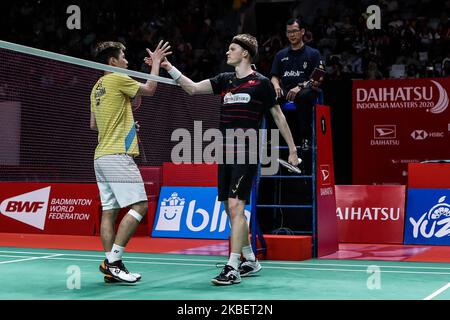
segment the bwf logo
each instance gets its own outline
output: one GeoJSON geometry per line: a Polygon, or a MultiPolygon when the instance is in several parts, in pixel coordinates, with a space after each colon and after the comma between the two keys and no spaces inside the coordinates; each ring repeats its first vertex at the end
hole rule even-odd
{"type": "Polygon", "coordinates": [[[6,199],[0,204],[0,211],[3,215],[44,231],[45,222],[51,187],[47,187],[6,199]]]}
{"type": "Polygon", "coordinates": [[[8,212],[24,212],[36,213],[38,209],[42,209],[45,202],[30,202],[24,201],[26,202],[18,201],[9,201],[7,204],[5,211],[8,212]]]}

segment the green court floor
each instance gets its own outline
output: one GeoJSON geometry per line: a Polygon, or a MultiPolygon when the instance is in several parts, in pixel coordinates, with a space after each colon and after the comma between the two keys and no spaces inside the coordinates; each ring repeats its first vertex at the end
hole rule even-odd
{"type": "Polygon", "coordinates": [[[343,260],[321,260],[316,259],[298,262],[278,261],[261,261],[263,268],[259,274],[252,277],[244,278],[240,284],[229,286],[213,286],[209,280],[219,273],[216,263],[226,263],[226,258],[222,256],[200,256],[188,255],[127,253],[124,257],[124,261],[130,271],[142,273],[142,280],[136,284],[104,284],[102,275],[97,269],[104,256],[102,252],[92,251],[52,250],[0,247],[0,299],[27,299],[102,300],[119,299],[148,300],[276,300],[283,299],[288,300],[343,299],[347,300],[398,299],[416,300],[431,299],[435,300],[450,299],[450,264],[430,263],[343,260]]]}

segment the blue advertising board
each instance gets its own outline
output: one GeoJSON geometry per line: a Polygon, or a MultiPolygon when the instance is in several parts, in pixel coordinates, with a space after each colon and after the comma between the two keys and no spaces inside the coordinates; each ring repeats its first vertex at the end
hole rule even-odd
{"type": "Polygon", "coordinates": [[[439,245],[450,245],[450,189],[416,189],[412,188],[408,190],[406,216],[405,221],[404,244],[410,244],[439,245]]]}
{"type": "MultiPolygon", "coordinates": [[[[228,239],[230,231],[229,219],[225,211],[222,203],[218,201],[217,191],[217,187],[188,187],[166,186],[161,188],[158,205],[153,226],[152,237],[192,238],[203,239],[228,239]]],[[[248,221],[250,221],[251,207],[248,203],[245,208],[245,215],[248,221]]]]}

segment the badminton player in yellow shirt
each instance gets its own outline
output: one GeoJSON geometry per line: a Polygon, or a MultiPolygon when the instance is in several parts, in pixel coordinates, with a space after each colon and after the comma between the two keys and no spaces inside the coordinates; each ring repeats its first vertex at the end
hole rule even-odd
{"type": "MultiPolygon", "coordinates": [[[[135,123],[132,112],[130,99],[141,96],[152,96],[156,90],[157,82],[149,80],[144,84],[134,80],[125,74],[106,72],[93,87],[91,94],[91,113],[90,128],[98,131],[98,142],[94,158],[94,167],[102,204],[101,237],[106,256],[100,267],[100,271],[105,274],[105,282],[122,282],[133,283],[141,279],[141,275],[128,272],[122,261],[122,257],[125,247],[142,219],[146,215],[148,207],[146,193],[140,172],[132,157],[139,155],[135,123]],[[114,233],[115,220],[120,209],[126,207],[131,208],[121,221],[117,233],[114,233]]],[[[125,57],[125,46],[119,42],[104,42],[97,45],[96,58],[98,62],[121,68],[127,68],[128,63],[125,57]]],[[[147,49],[149,56],[154,62],[151,68],[151,75],[159,75],[160,61],[171,54],[169,44],[161,41],[153,52],[147,49]]]]}

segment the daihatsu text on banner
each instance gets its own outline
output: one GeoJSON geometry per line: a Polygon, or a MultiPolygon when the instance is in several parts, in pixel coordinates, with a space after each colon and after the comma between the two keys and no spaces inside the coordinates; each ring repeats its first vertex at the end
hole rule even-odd
{"type": "Polygon", "coordinates": [[[99,201],[98,189],[96,184],[74,184],[52,183],[0,183],[0,232],[31,233],[56,234],[93,235],[94,231],[95,221],[97,220],[100,206],[99,201]]]}
{"type": "MultiPolygon", "coordinates": [[[[181,187],[177,186],[173,187],[166,186],[161,188],[158,207],[153,228],[152,237],[194,238],[215,239],[228,239],[230,231],[229,219],[221,202],[218,201],[217,191],[217,187],[181,187]]],[[[248,221],[250,221],[250,216],[251,208],[249,203],[245,208],[245,215],[248,221]]]]}
{"type": "Polygon", "coordinates": [[[360,243],[375,243],[379,244],[386,243],[403,244],[405,196],[405,186],[401,185],[336,185],[336,202],[337,206],[336,213],[338,219],[339,239],[340,242],[360,243]]]}
{"type": "Polygon", "coordinates": [[[353,81],[353,184],[362,185],[385,183],[407,184],[407,163],[416,163],[424,160],[439,159],[450,159],[450,111],[449,104],[450,78],[437,78],[435,79],[374,80],[353,81]]]}
{"type": "Polygon", "coordinates": [[[407,205],[405,228],[405,235],[404,244],[410,244],[437,245],[450,245],[450,189],[416,189],[412,188],[408,190],[407,205]]]}

